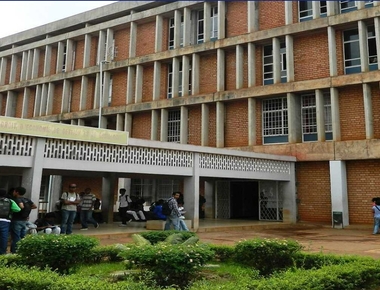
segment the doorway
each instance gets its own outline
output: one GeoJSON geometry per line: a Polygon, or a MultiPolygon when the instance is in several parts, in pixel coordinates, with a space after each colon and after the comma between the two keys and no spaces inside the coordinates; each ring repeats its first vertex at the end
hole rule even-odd
{"type": "Polygon", "coordinates": [[[259,183],[256,181],[240,181],[238,182],[230,182],[230,193],[231,215],[231,219],[250,219],[259,220],[259,183]]]}

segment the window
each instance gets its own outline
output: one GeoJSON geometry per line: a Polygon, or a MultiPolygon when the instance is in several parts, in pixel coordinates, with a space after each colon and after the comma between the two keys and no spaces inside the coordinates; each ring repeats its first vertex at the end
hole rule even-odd
{"type": "Polygon", "coordinates": [[[340,9],[341,13],[345,13],[353,11],[357,9],[356,2],[357,1],[347,0],[341,0],[339,1],[340,5],[340,9]]]}
{"type": "MultiPolygon", "coordinates": [[[[264,85],[273,84],[274,82],[274,78],[273,69],[274,71],[273,62],[273,49],[272,45],[267,45],[269,46],[264,46],[263,55],[263,79],[264,85]]],[[[287,73],[286,54],[286,50],[285,43],[281,43],[280,46],[280,51],[281,73],[281,82],[286,82],[287,80],[287,73]]]]}
{"type": "Polygon", "coordinates": [[[109,92],[108,99],[108,106],[111,106],[112,100],[112,95],[113,79],[111,74],[109,81],[108,94],[109,92]]]}
{"type": "Polygon", "coordinates": [[[373,0],[366,0],[364,1],[365,3],[365,7],[373,7],[373,0]]]}
{"type": "MultiPolygon", "coordinates": [[[[218,36],[218,8],[218,6],[211,7],[211,14],[207,17],[210,17],[210,40],[213,41],[217,40],[218,36]]],[[[197,33],[196,40],[197,38],[197,43],[203,43],[204,41],[204,10],[199,10],[197,14],[197,33]]]]}
{"type": "MultiPolygon", "coordinates": [[[[173,74],[173,64],[169,64],[168,69],[168,91],[167,98],[172,98],[173,96],[173,82],[172,78],[173,74]]],[[[182,60],[179,64],[179,89],[178,87],[179,93],[180,98],[183,94],[182,95],[183,90],[182,79],[183,67],[182,60]]],[[[189,83],[188,92],[189,96],[191,94],[192,86],[191,68],[192,66],[191,62],[190,60],[189,67],[189,83]]]]}
{"type": "Polygon", "coordinates": [[[179,180],[165,179],[158,179],[157,182],[157,200],[162,199],[167,199],[171,197],[173,192],[180,191],[180,184],[179,180]]]}
{"type": "Polygon", "coordinates": [[[67,45],[64,45],[63,50],[63,58],[62,62],[63,60],[62,67],[62,72],[65,72],[66,70],[66,63],[67,49],[67,45]]]}
{"type": "MultiPolygon", "coordinates": [[[[316,98],[314,93],[310,94],[306,94],[301,96],[301,102],[302,124],[302,133],[304,142],[311,141],[318,141],[317,130],[316,103],[316,98]]],[[[331,103],[329,91],[323,94],[324,102],[324,108],[325,130],[325,136],[326,140],[332,140],[332,126],[331,107],[331,103]]]]}
{"type": "MultiPolygon", "coordinates": [[[[174,41],[175,29],[175,25],[174,18],[170,18],[169,21],[169,49],[174,49],[174,41]]],[[[181,21],[180,34],[180,45],[182,48],[183,44],[184,24],[184,19],[182,15],[181,17],[181,21]]]]}
{"type": "Polygon", "coordinates": [[[263,101],[263,116],[262,114],[263,122],[263,130],[264,144],[273,143],[281,143],[288,142],[288,117],[287,100],[286,96],[281,98],[271,99],[263,101]]]}
{"type": "Polygon", "coordinates": [[[180,110],[172,110],[168,112],[168,135],[167,142],[172,142],[179,143],[180,141],[180,127],[181,117],[180,110]]]}
{"type": "MultiPolygon", "coordinates": [[[[314,19],[313,18],[313,14],[312,1],[299,1],[299,20],[300,22],[310,20],[314,19]]],[[[320,1],[320,16],[322,17],[326,17],[327,15],[327,6],[326,1],[320,1]]]]}
{"type": "Polygon", "coordinates": [[[130,195],[133,196],[143,198],[146,202],[145,206],[146,205],[150,205],[153,201],[153,194],[152,190],[153,186],[153,180],[149,179],[131,179],[131,190],[130,195]]]}
{"type": "MultiPolygon", "coordinates": [[[[357,73],[361,72],[361,64],[360,55],[359,40],[358,29],[351,29],[353,30],[344,31],[343,35],[344,45],[344,58],[345,74],[357,73]]],[[[369,70],[376,70],[378,66],[376,46],[375,33],[374,26],[367,26],[367,36],[368,56],[369,70]]]]}
{"type": "Polygon", "coordinates": [[[197,43],[203,43],[204,39],[204,15],[203,10],[199,10],[201,11],[198,11],[197,28],[197,43]]]}
{"type": "Polygon", "coordinates": [[[215,6],[211,8],[211,32],[210,36],[211,40],[216,40],[218,37],[218,8],[219,7],[215,6]]]}

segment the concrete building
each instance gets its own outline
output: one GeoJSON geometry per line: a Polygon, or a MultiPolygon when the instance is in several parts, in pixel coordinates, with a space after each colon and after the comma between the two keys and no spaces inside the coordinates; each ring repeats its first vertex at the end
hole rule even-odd
{"type": "MultiPolygon", "coordinates": [[[[379,195],[380,181],[380,106],[378,57],[380,53],[380,1],[343,1],[220,1],[212,2],[190,1],[165,2],[157,1],[128,1],[116,3],[0,39],[0,115],[5,116],[129,132],[132,138],[252,152],[296,157],[296,207],[288,207],[301,221],[332,222],[333,218],[342,218],[343,224],[373,222],[370,208],[372,197],[379,195]]],[[[206,215],[214,217],[282,220],[285,215],[280,181],[230,178],[209,183],[201,179],[198,192],[204,192],[209,203],[206,215]]],[[[132,195],[141,195],[151,200],[167,196],[174,190],[184,190],[183,179],[136,176],[119,178],[119,187],[127,187],[132,195]]],[[[51,188],[65,187],[71,182],[91,183],[93,187],[101,188],[101,179],[60,175],[46,176],[42,183],[51,188]]],[[[1,177],[8,182],[12,177],[1,177]]]]}

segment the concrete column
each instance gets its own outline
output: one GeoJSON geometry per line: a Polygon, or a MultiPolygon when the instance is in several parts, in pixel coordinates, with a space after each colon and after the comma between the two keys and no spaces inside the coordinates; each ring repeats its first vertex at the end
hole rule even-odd
{"type": "Polygon", "coordinates": [[[58,42],[57,56],[56,69],[56,73],[60,73],[66,70],[63,70],[64,58],[64,52],[65,46],[64,42],[58,42]]]}
{"type": "Polygon", "coordinates": [[[380,6],[380,1],[373,1],[373,6],[380,6]]]}
{"type": "Polygon", "coordinates": [[[25,76],[27,80],[31,79],[32,72],[33,68],[34,50],[28,50],[27,56],[26,67],[26,76],[25,76]]]}
{"type": "Polygon", "coordinates": [[[80,126],[85,126],[85,120],[83,119],[77,119],[77,125],[80,126]]]}
{"type": "Polygon", "coordinates": [[[142,101],[143,80],[143,66],[141,65],[137,65],[136,68],[136,82],[135,89],[136,87],[135,94],[135,103],[141,103],[142,101]]]}
{"type": "Polygon", "coordinates": [[[199,94],[200,85],[199,84],[200,66],[200,59],[199,55],[195,54],[193,54],[192,57],[192,95],[196,95],[199,94]]]}
{"type": "Polygon", "coordinates": [[[215,216],[215,207],[216,209],[214,194],[214,182],[212,181],[204,181],[204,197],[206,198],[205,209],[205,214],[206,218],[214,218],[215,216]]]}
{"type": "Polygon", "coordinates": [[[226,32],[225,29],[226,25],[225,20],[226,22],[226,2],[224,1],[218,1],[218,39],[223,39],[227,36],[225,36],[226,32]]]}
{"type": "Polygon", "coordinates": [[[98,73],[97,72],[96,77],[95,83],[94,96],[93,109],[95,109],[99,108],[100,88],[100,83],[99,78],[100,80],[100,74],[98,73]]]}
{"type": "MultiPolygon", "coordinates": [[[[3,110],[3,103],[4,97],[2,93],[0,93],[0,112],[4,111],[3,110]]],[[[0,115],[1,117],[1,112],[0,115]]]]}
{"type": "Polygon", "coordinates": [[[84,37],[84,42],[83,59],[83,68],[89,67],[90,65],[91,47],[91,40],[92,38],[90,34],[86,34],[84,37]]]}
{"type": "Polygon", "coordinates": [[[62,194],[62,176],[56,175],[52,175],[50,176],[49,185],[50,185],[49,192],[50,201],[49,206],[50,211],[55,211],[55,204],[60,198],[62,194]]]}
{"type": "Polygon", "coordinates": [[[76,119],[71,119],[70,121],[70,125],[72,125],[77,126],[78,124],[78,120],[76,119]]]}
{"type": "Polygon", "coordinates": [[[180,144],[187,144],[188,142],[188,108],[185,106],[181,106],[180,117],[181,122],[180,123],[180,144]]]}
{"type": "Polygon", "coordinates": [[[285,24],[288,25],[293,23],[293,1],[284,1],[285,7],[285,24]]]}
{"type": "MultiPolygon", "coordinates": [[[[375,33],[376,49],[377,53],[378,65],[378,69],[380,69],[380,37],[380,33],[375,33]]],[[[380,17],[375,17],[374,20],[374,25],[375,31],[379,32],[380,30],[380,17]]],[[[379,3],[380,1],[373,1],[379,3]]]]}
{"type": "Polygon", "coordinates": [[[225,106],[223,102],[216,102],[216,146],[217,148],[221,148],[224,147],[224,141],[225,113],[225,106]]]}
{"type": "Polygon", "coordinates": [[[70,108],[69,107],[69,102],[71,90],[71,83],[69,80],[65,79],[63,83],[62,98],[61,109],[61,113],[65,113],[69,112],[70,108]]]}
{"type": "Polygon", "coordinates": [[[81,111],[86,109],[87,96],[88,90],[88,76],[82,76],[81,83],[80,93],[80,97],[79,110],[81,111]]]}
{"type": "Polygon", "coordinates": [[[185,177],[183,181],[184,190],[183,194],[184,198],[184,202],[186,205],[186,216],[192,220],[193,231],[197,231],[199,227],[199,178],[200,180],[199,173],[199,153],[193,153],[193,173],[191,177],[185,177]]]}
{"type": "Polygon", "coordinates": [[[17,65],[18,63],[19,57],[15,54],[13,54],[11,60],[10,75],[9,80],[9,84],[16,82],[17,65]]]}
{"type": "Polygon", "coordinates": [[[210,41],[211,35],[211,3],[208,2],[204,2],[204,42],[206,42],[210,41]]]}
{"type": "Polygon", "coordinates": [[[43,76],[49,76],[50,74],[51,69],[50,68],[52,56],[52,46],[50,45],[46,45],[45,48],[44,66],[43,72],[43,76]]]}
{"type": "MultiPolygon", "coordinates": [[[[359,21],[358,22],[358,26],[359,46],[360,51],[361,71],[365,72],[369,70],[368,57],[368,42],[367,37],[368,33],[367,32],[367,26],[365,22],[361,20],[359,21]]],[[[360,0],[356,3],[361,2],[360,0]]]]}
{"type": "Polygon", "coordinates": [[[158,137],[159,137],[158,134],[159,126],[158,128],[159,122],[159,110],[151,110],[151,130],[150,139],[153,140],[157,141],[159,140],[158,137]]]}
{"type": "Polygon", "coordinates": [[[25,86],[24,90],[22,106],[21,118],[28,118],[29,101],[30,99],[30,88],[26,87],[25,86]]]}
{"type": "Polygon", "coordinates": [[[236,45],[236,89],[240,89],[243,88],[244,70],[243,65],[244,67],[243,61],[244,53],[244,49],[242,45],[236,45]]]}
{"type": "Polygon", "coordinates": [[[134,100],[135,92],[135,80],[136,68],[132,66],[129,66],[128,68],[127,81],[127,90],[126,94],[127,104],[132,104],[134,100]]]}
{"type": "Polygon", "coordinates": [[[156,17],[155,36],[155,52],[161,52],[163,49],[163,45],[162,41],[163,35],[163,16],[161,15],[157,15],[156,17]]]}
{"type": "Polygon", "coordinates": [[[317,19],[320,18],[320,1],[312,1],[313,17],[313,19],[317,19]]]}
{"type": "Polygon", "coordinates": [[[281,83],[281,64],[280,45],[280,40],[277,38],[273,38],[272,41],[273,61],[273,74],[274,84],[281,83]]]}
{"type": "Polygon", "coordinates": [[[25,196],[29,198],[36,204],[37,208],[36,210],[32,210],[29,217],[31,221],[37,220],[38,214],[38,208],[41,183],[42,176],[44,155],[45,139],[43,138],[38,138],[34,147],[34,154],[32,155],[33,161],[32,160],[33,165],[29,168],[23,169],[22,174],[22,179],[21,186],[25,188],[27,192],[25,196]]]}
{"type": "Polygon", "coordinates": [[[248,145],[251,146],[258,144],[256,142],[257,133],[256,128],[256,99],[254,98],[248,98],[248,145]]]}
{"type": "Polygon", "coordinates": [[[6,72],[7,64],[7,60],[9,60],[5,57],[2,57],[0,63],[0,85],[4,85],[5,83],[6,72]]]}
{"type": "Polygon", "coordinates": [[[105,59],[107,62],[111,62],[114,58],[114,49],[115,51],[114,42],[114,33],[113,29],[108,28],[107,30],[106,39],[106,44],[105,59]]]}
{"type": "Polygon", "coordinates": [[[153,101],[159,100],[160,98],[160,94],[161,76],[161,64],[159,61],[155,61],[154,63],[153,82],[153,95],[152,97],[153,101]]]}
{"type": "Polygon", "coordinates": [[[322,91],[320,90],[315,90],[316,104],[316,115],[317,127],[317,131],[318,141],[321,142],[326,142],[325,125],[324,104],[324,96],[322,91]]]}
{"type": "Polygon", "coordinates": [[[281,186],[282,190],[283,198],[283,222],[292,223],[296,223],[297,221],[297,211],[296,194],[297,190],[296,185],[296,181],[295,177],[296,175],[295,168],[295,164],[293,161],[290,166],[290,180],[287,182],[278,182],[278,186],[281,186]]]}
{"type": "Polygon", "coordinates": [[[104,214],[104,221],[109,224],[112,224],[113,220],[114,210],[114,206],[115,202],[114,193],[116,190],[115,186],[116,186],[117,179],[114,173],[112,173],[105,176],[102,179],[102,210],[104,214]]]}
{"type": "Polygon", "coordinates": [[[41,99],[42,85],[38,85],[36,86],[35,99],[34,106],[33,117],[38,117],[40,113],[41,99]]]}
{"type": "Polygon", "coordinates": [[[329,161],[330,173],[331,198],[331,208],[332,212],[342,212],[343,220],[343,226],[349,226],[349,210],[348,205],[347,182],[347,178],[346,165],[345,161],[329,161]]]}
{"type": "Polygon", "coordinates": [[[108,107],[108,100],[110,96],[109,93],[110,82],[111,76],[110,72],[106,71],[104,72],[103,73],[104,80],[103,83],[103,99],[101,100],[102,108],[107,107],[108,107]]]}
{"type": "Polygon", "coordinates": [[[47,103],[48,97],[48,83],[44,83],[42,84],[41,101],[40,111],[39,115],[41,116],[45,116],[46,114],[47,103]]]}
{"type": "Polygon", "coordinates": [[[125,114],[117,114],[116,117],[116,130],[119,131],[124,131],[125,123],[125,114]]]}
{"type": "Polygon", "coordinates": [[[374,139],[373,113],[372,104],[372,99],[371,88],[369,84],[365,83],[361,86],[363,86],[363,91],[364,107],[365,121],[366,135],[366,139],[374,139]]]}
{"type": "MultiPolygon", "coordinates": [[[[248,87],[254,87],[256,84],[256,72],[255,65],[256,61],[255,52],[255,44],[253,43],[248,43],[248,87]]],[[[254,1],[249,1],[249,3],[253,2],[254,1]]]]}
{"type": "MultiPolygon", "coordinates": [[[[254,32],[259,30],[259,2],[257,1],[247,1],[248,19],[247,24],[248,22],[248,31],[249,33],[254,32]]],[[[286,1],[285,4],[286,6],[286,1]]]]}
{"type": "Polygon", "coordinates": [[[15,112],[16,114],[16,105],[17,95],[16,93],[12,91],[8,91],[7,94],[6,104],[5,111],[5,116],[8,117],[16,117],[15,112]]]}
{"type": "Polygon", "coordinates": [[[172,60],[172,98],[178,97],[179,95],[179,62],[178,58],[174,57],[172,60]]]}
{"type": "Polygon", "coordinates": [[[339,1],[326,1],[327,9],[327,16],[332,16],[337,14],[337,2],[339,1]]]}
{"type": "Polygon", "coordinates": [[[201,146],[208,146],[209,144],[209,105],[207,104],[202,104],[201,107],[201,146]]]}
{"type": "Polygon", "coordinates": [[[27,71],[28,55],[28,51],[23,51],[22,54],[21,63],[20,80],[21,81],[27,80],[26,79],[27,71]]]}
{"type": "Polygon", "coordinates": [[[124,131],[129,132],[131,135],[132,131],[132,123],[133,115],[130,113],[125,113],[124,120],[125,118],[125,122],[124,131]]]}
{"type": "Polygon", "coordinates": [[[365,1],[356,1],[356,5],[358,10],[366,8],[365,7],[365,1]]]}
{"type": "Polygon", "coordinates": [[[175,10],[174,13],[174,49],[180,48],[181,34],[181,15],[182,17],[181,11],[177,10],[175,10]]]}
{"type": "Polygon", "coordinates": [[[190,73],[189,69],[190,67],[189,56],[185,55],[183,55],[182,58],[182,81],[181,79],[182,87],[182,96],[188,96],[189,94],[189,81],[190,73]]]}
{"type": "Polygon", "coordinates": [[[37,78],[38,76],[39,67],[40,55],[40,49],[36,48],[35,47],[33,54],[32,66],[30,78],[33,79],[37,78]]]}
{"type": "Polygon", "coordinates": [[[330,88],[331,104],[332,123],[333,137],[333,141],[341,141],[341,133],[340,122],[339,103],[339,96],[338,89],[336,88],[330,88]]]}
{"type": "Polygon", "coordinates": [[[191,10],[189,7],[185,7],[183,11],[183,16],[184,20],[183,25],[183,46],[189,46],[191,43],[191,35],[192,37],[191,28],[191,10]]]}
{"type": "Polygon", "coordinates": [[[286,64],[287,74],[287,82],[293,82],[294,80],[294,57],[293,40],[293,36],[289,35],[286,35],[285,37],[286,49],[286,58],[287,66],[286,64]]]}
{"type": "Polygon", "coordinates": [[[225,90],[225,53],[223,49],[217,49],[217,91],[220,92],[225,90]]]}
{"type": "Polygon", "coordinates": [[[75,49],[74,45],[74,41],[70,39],[67,39],[66,50],[65,70],[67,72],[68,72],[73,70],[74,60],[74,49],[75,49]]]}
{"type": "MultiPolygon", "coordinates": [[[[333,27],[329,26],[327,29],[328,35],[328,42],[329,60],[330,76],[337,76],[337,62],[336,43],[336,35],[335,30],[333,27]]],[[[329,3],[335,1],[327,1],[327,5],[329,6],[329,3]]]]}
{"type": "Polygon", "coordinates": [[[130,25],[130,38],[129,53],[129,57],[131,58],[136,56],[136,49],[137,31],[137,23],[135,22],[131,22],[130,25]]]}
{"type": "Polygon", "coordinates": [[[288,142],[291,143],[300,143],[302,142],[302,138],[301,115],[301,100],[298,96],[293,93],[287,93],[288,116],[288,142]]]}
{"type": "Polygon", "coordinates": [[[168,110],[166,109],[161,109],[161,120],[160,141],[163,142],[167,142],[168,136],[168,110]]]}
{"type": "Polygon", "coordinates": [[[97,64],[98,64],[105,59],[105,54],[106,36],[106,32],[101,30],[102,31],[99,31],[98,43],[97,60],[97,64]]]}

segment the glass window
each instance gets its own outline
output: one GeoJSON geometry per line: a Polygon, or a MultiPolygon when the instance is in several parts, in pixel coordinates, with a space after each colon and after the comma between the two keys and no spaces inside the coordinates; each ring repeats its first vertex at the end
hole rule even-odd
{"type": "Polygon", "coordinates": [[[204,14],[203,10],[199,10],[201,11],[198,11],[197,30],[197,43],[203,43],[204,41],[204,14]]]}
{"type": "Polygon", "coordinates": [[[64,45],[63,50],[63,59],[62,68],[62,72],[65,72],[66,70],[66,63],[67,49],[67,45],[64,45]]]}
{"type": "MultiPolygon", "coordinates": [[[[218,37],[218,8],[219,7],[215,6],[211,8],[211,14],[207,17],[210,17],[210,39],[215,41],[218,37]]],[[[199,10],[197,14],[197,43],[203,43],[204,41],[204,10],[199,10]]]]}
{"type": "MultiPolygon", "coordinates": [[[[273,62],[273,49],[272,45],[267,45],[269,46],[264,46],[263,51],[263,81],[264,85],[273,84],[274,82],[274,77],[273,73],[274,69],[273,62]]],[[[280,46],[280,64],[281,82],[286,82],[287,80],[287,71],[286,54],[286,50],[285,43],[281,43],[280,46]]]]}
{"type": "Polygon", "coordinates": [[[112,100],[112,91],[113,83],[112,74],[110,77],[108,91],[109,95],[108,96],[108,106],[111,106],[112,100]]]}
{"type": "Polygon", "coordinates": [[[341,0],[339,1],[340,5],[340,9],[341,13],[344,13],[356,10],[357,9],[356,2],[357,1],[347,0],[341,0]]]}
{"type": "Polygon", "coordinates": [[[375,30],[374,26],[369,26],[367,27],[368,35],[368,55],[369,69],[372,70],[377,70],[378,68],[378,58],[377,54],[376,37],[375,30]]]}
{"type": "Polygon", "coordinates": [[[312,1],[298,1],[299,5],[299,19],[302,23],[302,21],[311,20],[312,18],[313,11],[312,8],[312,1]]]}
{"type": "MultiPolygon", "coordinates": [[[[173,96],[173,84],[172,80],[173,74],[173,65],[171,64],[169,64],[168,69],[168,91],[167,98],[172,98],[173,96]]],[[[179,66],[179,88],[178,88],[180,98],[183,94],[182,95],[183,89],[182,80],[183,68],[182,61],[180,61],[179,66]]],[[[191,61],[190,59],[189,66],[189,83],[188,92],[189,96],[191,94],[192,86],[192,75],[191,77],[192,65],[191,61]]]]}
{"type": "Polygon", "coordinates": [[[180,110],[172,110],[168,112],[168,138],[167,142],[174,142],[179,143],[180,141],[180,123],[181,121],[180,110]]]}
{"type": "MultiPolygon", "coordinates": [[[[170,18],[169,21],[169,45],[168,43],[169,49],[173,49],[174,47],[174,41],[175,29],[174,18],[170,18]]],[[[185,17],[181,16],[180,31],[180,45],[182,48],[183,44],[184,26],[184,18],[185,17]]]]}
{"type": "Polygon", "coordinates": [[[288,117],[287,100],[286,96],[281,98],[271,99],[263,101],[263,129],[264,143],[280,143],[288,141],[288,117]]]}
{"type": "Polygon", "coordinates": [[[218,7],[216,6],[211,8],[211,32],[210,36],[211,40],[216,40],[218,37],[218,7]]]}
{"type": "Polygon", "coordinates": [[[344,59],[345,73],[347,74],[360,72],[361,70],[360,54],[359,41],[358,33],[358,29],[352,29],[354,30],[349,30],[344,32],[344,59]]]}

